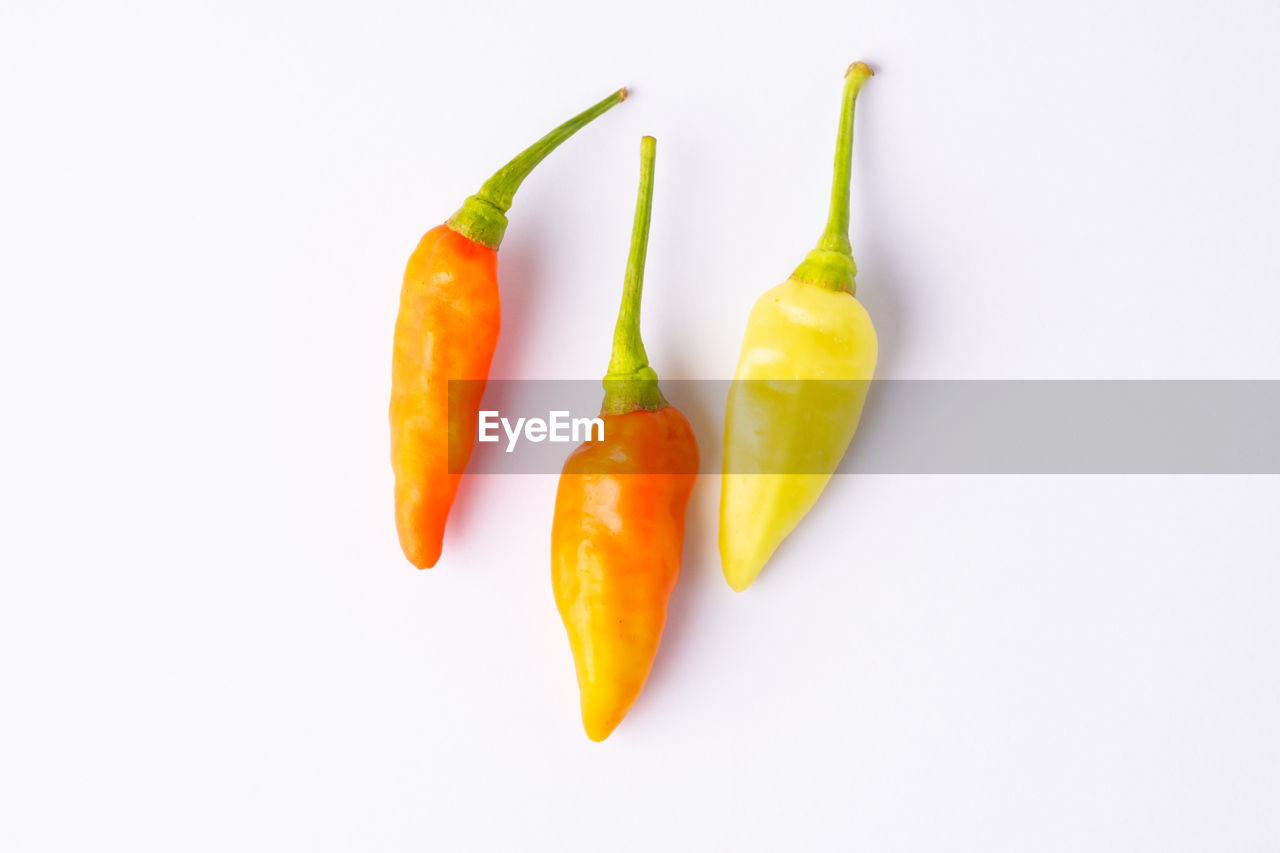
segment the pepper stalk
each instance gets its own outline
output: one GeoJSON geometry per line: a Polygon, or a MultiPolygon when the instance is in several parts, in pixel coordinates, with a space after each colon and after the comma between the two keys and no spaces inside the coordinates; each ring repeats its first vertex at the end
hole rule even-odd
{"type": "Polygon", "coordinates": [[[828,220],[824,231],[816,246],[791,276],[795,280],[813,283],[831,290],[855,293],[857,268],[853,258],[849,235],[850,217],[849,213],[854,113],[855,104],[862,86],[875,72],[863,62],[854,62],[847,70],[834,164],[834,172],[828,220]]]}
{"type": "Polygon", "coordinates": [[[640,180],[621,304],[615,329],[609,367],[603,383],[606,391],[601,410],[603,414],[621,414],[637,410],[656,411],[669,405],[658,388],[656,372],[650,367],[640,333],[640,308],[651,216],[657,139],[646,135],[641,141],[641,161],[640,180]]]}
{"type": "Polygon", "coordinates": [[[622,88],[554,129],[516,156],[486,181],[477,193],[467,198],[461,207],[448,221],[448,226],[475,242],[495,250],[499,247],[508,223],[505,213],[510,209],[515,192],[536,166],[561,144],[590,122],[626,99],[629,90],[622,88]]]}

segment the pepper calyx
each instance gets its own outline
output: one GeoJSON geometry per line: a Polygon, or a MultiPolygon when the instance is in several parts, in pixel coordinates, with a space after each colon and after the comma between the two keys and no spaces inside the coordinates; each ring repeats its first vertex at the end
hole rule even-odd
{"type": "Polygon", "coordinates": [[[472,195],[467,198],[459,209],[447,221],[448,226],[466,238],[491,249],[497,250],[504,236],[508,223],[505,211],[493,203],[477,195],[472,195]]]}
{"type": "Polygon", "coordinates": [[[623,414],[638,410],[649,411],[657,411],[670,405],[659,388],[657,373],[647,365],[636,370],[625,373],[608,373],[602,383],[605,390],[605,395],[601,408],[601,414],[623,414]]]}
{"type": "Polygon", "coordinates": [[[852,255],[848,253],[816,248],[808,253],[803,261],[790,276],[795,280],[814,284],[833,291],[843,291],[855,296],[857,267],[852,255]]]}

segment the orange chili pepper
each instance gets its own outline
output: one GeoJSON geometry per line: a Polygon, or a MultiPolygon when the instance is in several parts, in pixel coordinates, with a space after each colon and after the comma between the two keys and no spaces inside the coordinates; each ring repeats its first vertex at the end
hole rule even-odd
{"type": "Polygon", "coordinates": [[[405,274],[395,332],[390,410],[392,464],[395,474],[396,525],[402,550],[409,561],[420,569],[434,566],[440,555],[447,518],[475,441],[479,408],[500,328],[500,305],[497,278],[497,251],[507,227],[506,214],[521,183],[550,152],[588,123],[626,98],[627,89],[621,89],[544,136],[498,171],[446,223],[427,232],[412,255],[405,274]],[[454,384],[454,398],[450,400],[450,380],[474,380],[454,384]]]}
{"type": "Polygon", "coordinates": [[[639,335],[639,310],[651,209],[655,139],[643,138],[641,180],[622,303],[615,332],[602,409],[603,435],[578,447],[566,461],[558,486],[552,533],[552,577],[556,601],[575,658],[584,729],[592,741],[604,740],[622,720],[640,693],[652,666],[666,619],[667,603],[679,576],[686,508],[696,477],[699,450],[687,419],[662,396],[639,335]]]}

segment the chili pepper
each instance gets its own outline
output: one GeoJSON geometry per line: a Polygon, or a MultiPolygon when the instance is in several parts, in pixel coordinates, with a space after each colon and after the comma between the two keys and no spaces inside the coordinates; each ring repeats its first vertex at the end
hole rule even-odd
{"type": "Polygon", "coordinates": [[[390,411],[392,464],[395,474],[396,523],[401,547],[408,560],[420,569],[434,566],[440,556],[446,521],[475,441],[479,406],[499,333],[500,313],[496,255],[507,226],[506,214],[522,181],[552,151],[581,128],[626,98],[627,89],[621,89],[547,134],[500,169],[445,223],[427,232],[411,256],[406,269],[395,330],[390,411]],[[451,397],[450,380],[471,380],[454,383],[451,397]]]}
{"type": "Polygon", "coordinates": [[[584,729],[592,741],[604,740],[622,720],[641,691],[652,666],[666,618],[667,605],[679,574],[687,504],[696,478],[699,454],[689,422],[661,393],[639,334],[639,311],[650,220],[656,141],[644,136],[641,147],[641,178],[622,302],[616,325],[601,412],[603,435],[578,447],[566,460],[558,486],[551,540],[552,579],[556,601],[575,659],[584,729]]]}
{"type": "Polygon", "coordinates": [[[829,220],[818,243],[787,281],[763,294],[752,308],[727,406],[722,481],[719,545],[725,579],[734,590],[743,591],[754,581],[770,557],[818,499],[854,436],[877,358],[877,337],[867,312],[854,296],[856,269],[849,240],[849,201],[854,105],[862,85],[874,72],[860,61],[847,69],[837,145],[829,220]]]}

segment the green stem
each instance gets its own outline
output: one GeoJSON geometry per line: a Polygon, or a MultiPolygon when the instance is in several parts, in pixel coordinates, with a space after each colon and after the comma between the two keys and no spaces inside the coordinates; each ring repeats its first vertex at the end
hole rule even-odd
{"type": "Polygon", "coordinates": [[[612,352],[604,385],[606,391],[602,412],[610,414],[620,414],[637,410],[655,411],[668,405],[658,388],[656,372],[650,368],[640,333],[640,308],[651,218],[656,150],[656,139],[646,136],[641,139],[641,163],[640,180],[621,304],[614,333],[612,352]]]}
{"type": "Polygon", "coordinates": [[[449,220],[449,226],[469,239],[493,249],[498,249],[507,225],[506,214],[520,185],[544,158],[584,126],[627,98],[628,90],[623,88],[554,129],[515,157],[486,181],[478,192],[465,200],[462,206],[449,220]]]}
{"type": "Polygon", "coordinates": [[[854,62],[847,71],[836,149],[829,215],[826,227],[816,246],[791,276],[797,280],[811,282],[833,290],[854,293],[856,272],[849,236],[850,217],[849,213],[854,114],[855,103],[863,85],[875,72],[863,62],[854,62]]]}

